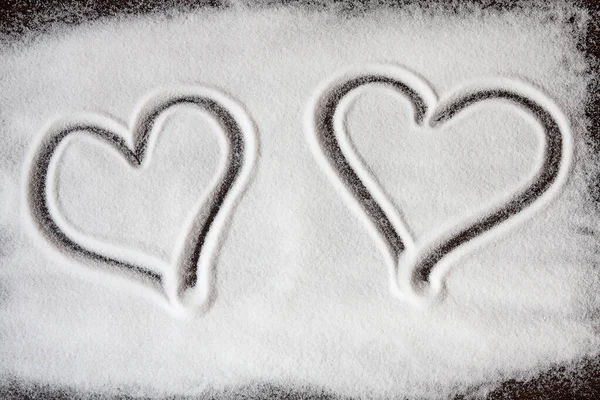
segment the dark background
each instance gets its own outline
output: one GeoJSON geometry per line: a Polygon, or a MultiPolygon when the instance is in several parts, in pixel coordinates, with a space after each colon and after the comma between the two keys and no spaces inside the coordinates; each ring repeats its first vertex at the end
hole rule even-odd
{"type": "MultiPolygon", "coordinates": [[[[153,14],[167,19],[177,14],[205,8],[224,9],[232,6],[228,0],[172,0],[168,1],[152,0],[138,1],[64,0],[0,0],[0,47],[22,46],[43,35],[62,30],[93,20],[153,14]]],[[[485,394],[480,392],[479,388],[472,388],[454,399],[465,399],[477,393],[489,400],[504,399],[600,399],[600,358],[587,358],[564,365],[557,365],[535,377],[524,381],[510,380],[500,383],[492,392],[485,394]]],[[[480,0],[455,1],[379,0],[241,0],[236,3],[252,7],[270,7],[283,5],[314,10],[327,10],[349,16],[387,7],[396,8],[416,3],[425,9],[457,14],[476,10],[490,12],[518,11],[530,8],[552,8],[552,1],[480,0]]],[[[578,40],[578,49],[587,56],[588,71],[593,77],[588,88],[589,95],[586,110],[590,123],[587,139],[597,155],[600,166],[600,59],[600,0],[579,1],[573,0],[566,3],[587,11],[592,18],[582,30],[575,15],[564,22],[573,25],[573,31],[578,40]]],[[[24,382],[4,376],[0,382],[0,399],[143,399],[145,396],[136,396],[136,388],[120,388],[110,393],[89,393],[66,387],[53,387],[33,382],[24,382]]],[[[235,388],[219,393],[206,393],[200,397],[206,399],[230,399],[343,400],[315,388],[291,388],[269,383],[261,383],[255,385],[235,388]]],[[[600,167],[588,172],[590,193],[596,203],[600,206],[600,167]]],[[[166,397],[163,399],[183,399],[188,397],[166,397]]]]}

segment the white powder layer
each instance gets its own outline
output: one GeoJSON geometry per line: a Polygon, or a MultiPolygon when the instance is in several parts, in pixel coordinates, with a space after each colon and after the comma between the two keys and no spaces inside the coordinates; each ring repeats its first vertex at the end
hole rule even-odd
{"type": "MultiPolygon", "coordinates": [[[[3,141],[0,151],[0,282],[0,375],[95,390],[128,388],[145,393],[194,393],[260,381],[297,386],[311,385],[344,395],[445,397],[459,388],[527,373],[596,352],[600,338],[596,330],[598,269],[597,238],[585,233],[600,222],[585,206],[585,189],[575,168],[565,188],[553,203],[526,223],[464,257],[448,274],[446,298],[431,307],[416,308],[390,295],[385,262],[372,237],[319,166],[307,141],[305,117],[316,89],[340,70],[373,62],[400,65],[421,75],[441,97],[475,78],[518,77],[542,89],[569,118],[580,149],[585,84],[584,65],[558,23],[542,23],[539,17],[422,17],[399,13],[376,13],[354,19],[289,11],[243,11],[202,12],[170,20],[141,19],[88,25],[3,54],[0,61],[0,125],[3,141]],[[26,228],[23,215],[24,168],[30,150],[49,118],[94,110],[129,122],[141,98],[153,89],[189,83],[218,87],[242,103],[256,124],[261,151],[254,177],[234,213],[217,262],[217,297],[208,314],[180,320],[139,293],[136,287],[66,261],[26,228]]],[[[411,125],[412,111],[404,98],[376,86],[358,98],[347,117],[347,131],[364,159],[419,238],[447,221],[470,216],[469,211],[513,188],[534,168],[541,149],[538,124],[515,107],[499,102],[482,103],[447,127],[425,132],[411,125]]],[[[203,114],[183,106],[166,120],[148,171],[132,171],[113,150],[81,135],[67,145],[58,170],[58,201],[63,215],[76,229],[89,236],[168,260],[187,215],[215,174],[221,153],[217,131],[203,114]]]]}

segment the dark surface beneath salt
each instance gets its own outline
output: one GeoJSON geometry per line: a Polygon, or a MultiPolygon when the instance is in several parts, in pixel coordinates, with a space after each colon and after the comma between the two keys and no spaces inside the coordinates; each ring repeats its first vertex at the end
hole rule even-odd
{"type": "MultiPolygon", "coordinates": [[[[99,392],[84,392],[69,388],[21,382],[14,380],[0,385],[0,398],[9,400],[28,399],[64,400],[71,399],[95,399],[99,400],[118,399],[130,399],[191,400],[195,399],[212,400],[254,400],[267,399],[290,400],[359,400],[346,397],[342,397],[316,389],[301,389],[265,383],[232,388],[221,392],[208,392],[194,396],[173,395],[152,397],[134,394],[138,389],[121,389],[111,394],[99,392]]],[[[483,398],[488,400],[539,399],[587,399],[591,400],[600,398],[600,359],[586,359],[567,366],[557,366],[534,378],[525,381],[511,380],[502,383],[487,393],[480,388],[473,388],[455,396],[453,400],[462,400],[483,398]]]]}

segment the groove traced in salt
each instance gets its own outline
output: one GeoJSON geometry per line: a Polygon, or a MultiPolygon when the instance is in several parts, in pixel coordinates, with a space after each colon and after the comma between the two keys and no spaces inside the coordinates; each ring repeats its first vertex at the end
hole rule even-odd
{"type": "MultiPolygon", "coordinates": [[[[436,106],[436,96],[426,83],[408,71],[390,66],[362,66],[327,84],[320,90],[308,117],[307,132],[318,160],[324,163],[337,187],[351,196],[350,205],[368,216],[366,223],[372,225],[375,236],[382,244],[390,269],[390,287],[396,296],[414,303],[434,300],[440,297],[444,284],[444,278],[450,267],[460,261],[456,253],[473,251],[473,242],[481,243],[512,226],[516,226],[553,199],[564,185],[570,171],[572,154],[572,139],[567,120],[551,101],[522,81],[497,80],[477,85],[436,106]],[[410,99],[416,125],[428,124],[432,128],[445,125],[465,108],[489,100],[504,100],[535,116],[543,128],[541,152],[532,175],[524,179],[516,193],[509,191],[487,206],[471,209],[470,220],[453,225],[441,224],[433,235],[417,243],[396,207],[384,193],[346,133],[346,115],[358,90],[377,84],[386,86],[410,99]]],[[[432,157],[431,163],[439,162],[432,157]]]]}
{"type": "MultiPolygon", "coordinates": [[[[112,274],[127,274],[128,279],[165,296],[173,309],[182,312],[186,309],[206,309],[213,300],[215,256],[227,222],[227,218],[239,196],[244,190],[256,160],[256,140],[251,119],[240,106],[214,89],[204,88],[184,88],[177,90],[164,91],[144,101],[131,128],[133,140],[128,140],[127,130],[114,121],[95,115],[87,115],[54,121],[42,132],[42,137],[32,154],[26,185],[26,200],[29,211],[28,217],[44,238],[58,250],[80,264],[104,269],[112,274]],[[221,146],[226,152],[217,177],[195,207],[184,227],[175,252],[176,264],[170,265],[140,252],[127,254],[128,250],[95,240],[76,231],[63,218],[55,201],[57,189],[55,178],[62,143],[76,132],[82,131],[101,141],[109,144],[134,168],[147,168],[161,127],[161,116],[170,109],[181,104],[193,105],[206,112],[218,122],[216,130],[222,130],[226,139],[221,146]]],[[[146,218],[155,217],[150,213],[146,218]]]]}

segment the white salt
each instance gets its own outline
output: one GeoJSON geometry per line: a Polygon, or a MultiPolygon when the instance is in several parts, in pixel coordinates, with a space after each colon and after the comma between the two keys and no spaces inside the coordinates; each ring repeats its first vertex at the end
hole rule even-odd
{"type": "MultiPolygon", "coordinates": [[[[392,12],[349,18],[287,10],[232,10],[192,14],[169,20],[143,18],[86,25],[68,32],[46,36],[31,45],[3,50],[0,63],[2,147],[0,151],[1,257],[0,277],[7,293],[0,309],[0,375],[90,390],[133,388],[147,394],[193,394],[261,381],[297,387],[309,385],[342,395],[446,397],[458,389],[538,371],[552,365],[596,353],[600,340],[593,316],[598,304],[596,238],[582,235],[580,228],[598,227],[599,217],[589,211],[580,172],[583,164],[583,110],[587,81],[582,58],[559,23],[543,22],[543,15],[437,16],[392,12]],[[569,182],[551,204],[524,223],[462,258],[448,273],[446,297],[425,309],[401,302],[390,293],[386,262],[372,235],[319,165],[307,140],[305,117],[316,89],[344,69],[376,62],[397,65],[420,74],[441,97],[475,78],[493,82],[496,77],[515,77],[530,82],[553,100],[570,121],[577,151],[569,182]],[[234,212],[216,263],[216,298],[207,314],[178,319],[125,279],[115,279],[68,261],[25,224],[24,188],[29,155],[48,120],[87,111],[103,113],[129,123],[142,98],[155,89],[184,84],[215,86],[242,103],[257,128],[260,152],[254,177],[234,212]]],[[[418,237],[451,220],[469,216],[469,211],[509,190],[535,167],[541,144],[537,123],[511,105],[483,102],[442,132],[423,132],[411,127],[412,110],[403,98],[374,86],[358,98],[347,116],[348,132],[365,161],[418,237]]],[[[191,209],[213,178],[222,154],[216,129],[202,113],[182,107],[165,121],[148,171],[134,171],[98,140],[74,137],[63,153],[56,178],[62,217],[84,235],[168,261],[191,209]]]]}

